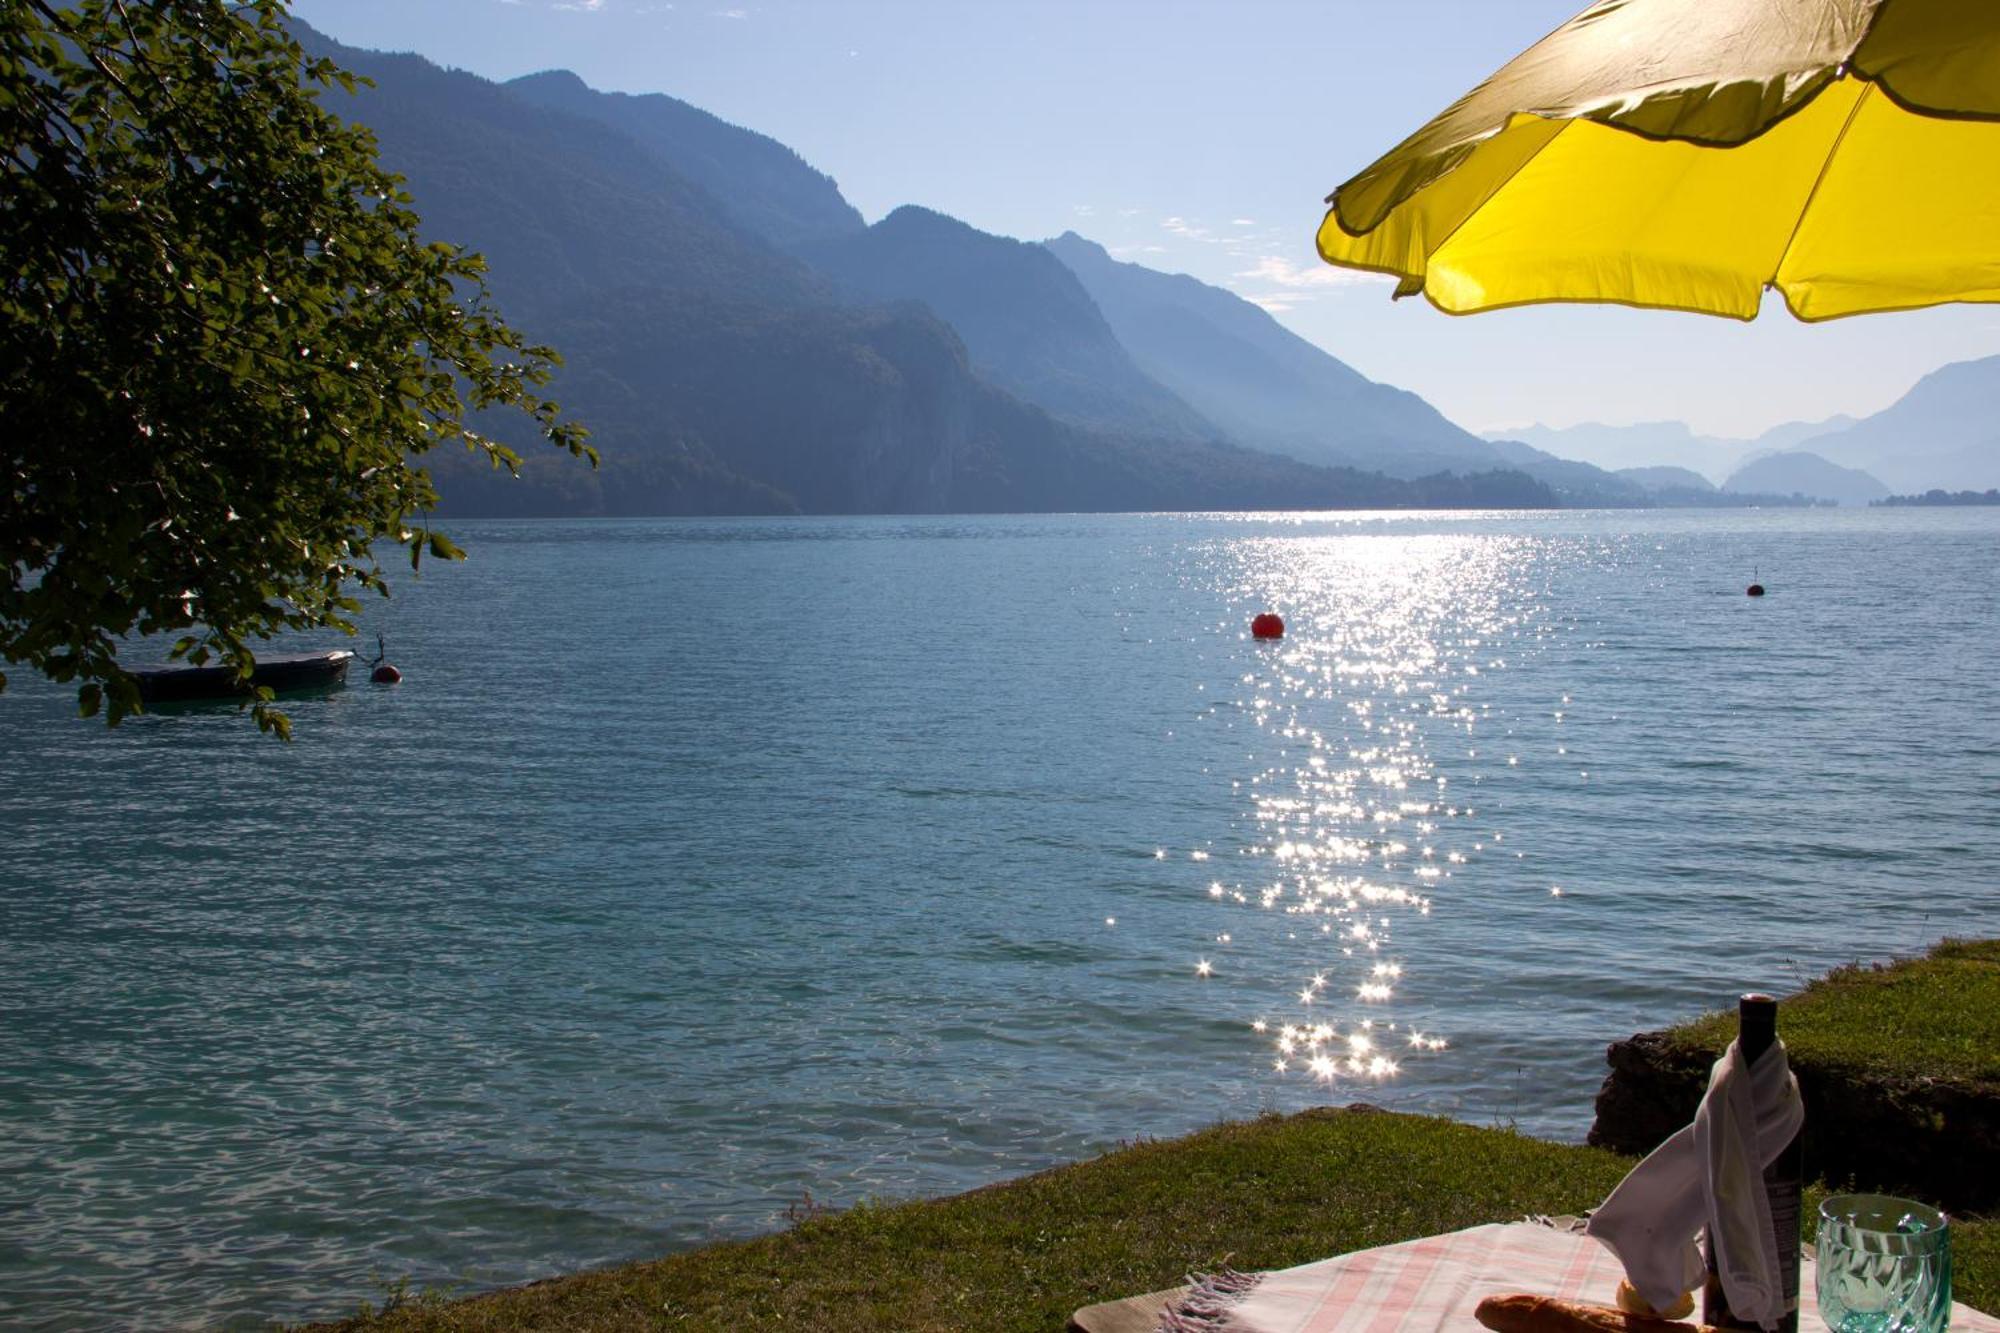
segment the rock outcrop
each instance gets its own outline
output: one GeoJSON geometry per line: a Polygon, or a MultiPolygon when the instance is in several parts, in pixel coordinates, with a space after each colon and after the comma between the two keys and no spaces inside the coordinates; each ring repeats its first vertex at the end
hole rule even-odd
{"type": "MultiPolygon", "coordinates": [[[[1984,1213],[2000,1205],[2000,1090],[1983,1085],[1920,1077],[1894,1078],[1819,1067],[1806,1060],[1793,1061],[1806,1109],[1804,1155],[1807,1178],[1823,1179],[1830,1188],[1881,1191],[1931,1200],[1951,1212],[1984,1213]]],[[[1639,1033],[1606,1048],[1610,1071],[1599,1093],[1588,1144],[1630,1154],[1645,1154],[1692,1119],[1719,1050],[1706,1050],[1675,1039],[1671,1032],[1639,1033]]]]}

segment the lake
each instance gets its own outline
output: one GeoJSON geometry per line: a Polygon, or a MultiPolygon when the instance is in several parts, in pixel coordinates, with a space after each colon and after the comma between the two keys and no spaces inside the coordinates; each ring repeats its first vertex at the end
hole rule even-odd
{"type": "Polygon", "coordinates": [[[337,1315],[395,1283],[494,1285],[782,1226],[787,1207],[948,1192],[1224,1118],[1357,1099],[1580,1140],[1610,1041],[1850,962],[1916,952],[1945,934],[2000,934],[2000,510],[1204,515],[464,523],[450,529],[473,554],[364,608],[407,679],[295,702],[296,742],[276,744],[226,706],[138,718],[115,731],[74,719],[71,695],[14,671],[0,707],[0,1324],[161,1326],[337,1315]],[[1253,641],[1248,621],[1269,608],[1289,622],[1282,642],[1253,641]]]}

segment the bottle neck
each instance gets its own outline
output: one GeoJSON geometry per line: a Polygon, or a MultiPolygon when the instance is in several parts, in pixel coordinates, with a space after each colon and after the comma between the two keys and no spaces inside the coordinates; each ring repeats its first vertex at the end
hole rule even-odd
{"type": "Polygon", "coordinates": [[[1738,1046],[1745,1063],[1752,1063],[1776,1042],[1777,1001],[1769,995],[1754,993],[1741,996],[1739,1003],[1739,1023],[1738,1046]]]}

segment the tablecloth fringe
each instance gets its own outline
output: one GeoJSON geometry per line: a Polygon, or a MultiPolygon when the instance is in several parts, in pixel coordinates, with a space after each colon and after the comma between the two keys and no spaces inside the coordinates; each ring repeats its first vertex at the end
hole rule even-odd
{"type": "Polygon", "coordinates": [[[1225,1268],[1213,1274],[1189,1274],[1190,1290],[1163,1312],[1155,1333],[1212,1333],[1225,1327],[1230,1316],[1262,1279],[1262,1274],[1241,1272],[1225,1268]]]}

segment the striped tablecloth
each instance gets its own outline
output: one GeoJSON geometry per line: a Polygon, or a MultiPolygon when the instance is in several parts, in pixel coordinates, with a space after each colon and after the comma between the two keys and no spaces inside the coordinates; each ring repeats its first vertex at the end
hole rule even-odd
{"type": "MultiPolygon", "coordinates": [[[[1170,1303],[1156,1326],[1164,1333],[1456,1333],[1480,1329],[1472,1311],[1488,1295],[1523,1292],[1610,1305],[1623,1271],[1615,1258],[1600,1243],[1581,1234],[1533,1222],[1489,1225],[1349,1254],[1300,1267],[1238,1278],[1236,1274],[1195,1288],[1170,1303]]],[[[1951,1326],[1955,1333],[2000,1333],[2000,1320],[1954,1304],[1951,1326]]],[[[1802,1275],[1801,1330],[1821,1331],[1809,1257],[1802,1275]]]]}

